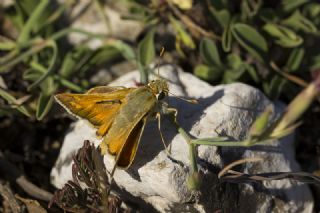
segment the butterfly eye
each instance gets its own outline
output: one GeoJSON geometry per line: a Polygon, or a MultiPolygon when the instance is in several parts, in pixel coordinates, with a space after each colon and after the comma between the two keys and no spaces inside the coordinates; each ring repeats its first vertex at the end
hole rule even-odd
{"type": "Polygon", "coordinates": [[[158,100],[160,100],[164,99],[165,95],[165,93],[163,91],[159,93],[157,97],[158,100]]]}

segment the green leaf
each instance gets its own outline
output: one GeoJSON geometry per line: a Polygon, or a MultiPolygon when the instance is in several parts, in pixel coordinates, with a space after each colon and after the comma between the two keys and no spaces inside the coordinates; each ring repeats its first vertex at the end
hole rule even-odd
{"type": "Polygon", "coordinates": [[[131,46],[119,40],[115,42],[110,44],[111,45],[120,51],[120,52],[124,58],[130,61],[131,60],[136,60],[136,56],[134,52],[134,51],[131,46]]]}
{"type": "Polygon", "coordinates": [[[172,3],[176,5],[178,7],[183,10],[188,10],[192,8],[193,0],[181,0],[183,1],[179,0],[172,0],[172,3]]]}
{"type": "Polygon", "coordinates": [[[220,77],[221,79],[222,71],[220,68],[212,66],[210,67],[206,65],[202,64],[201,64],[197,66],[196,66],[194,70],[194,74],[198,77],[207,81],[214,81],[219,79],[220,77]]]}
{"type": "Polygon", "coordinates": [[[269,22],[273,23],[278,21],[279,18],[278,18],[277,14],[274,9],[270,8],[262,8],[260,12],[259,13],[259,18],[265,22],[269,22]]]}
{"type": "Polygon", "coordinates": [[[266,60],[267,56],[268,48],[267,43],[263,36],[256,30],[252,27],[248,25],[242,23],[238,23],[233,25],[232,25],[231,29],[232,33],[235,38],[239,43],[242,46],[253,56],[260,61],[263,62],[266,60]]]}
{"type": "Polygon", "coordinates": [[[320,22],[320,4],[318,3],[308,3],[303,9],[303,14],[311,20],[314,25],[319,26],[320,22]]]}
{"type": "Polygon", "coordinates": [[[119,50],[111,44],[106,44],[95,50],[92,50],[86,46],[82,45],[77,47],[66,55],[63,62],[62,68],[60,70],[60,75],[67,79],[71,78],[76,72],[78,75],[82,75],[89,70],[93,69],[95,67],[103,65],[109,62],[118,58],[121,58],[121,54],[119,50]]]}
{"type": "Polygon", "coordinates": [[[237,70],[235,69],[238,69],[242,66],[243,62],[239,55],[233,53],[229,53],[231,54],[228,54],[227,59],[227,64],[229,68],[237,70]]]}
{"type": "Polygon", "coordinates": [[[23,73],[23,79],[29,81],[33,82],[40,78],[41,76],[44,72],[39,71],[38,69],[31,68],[27,70],[23,73]]]}
{"type": "Polygon", "coordinates": [[[83,93],[85,90],[81,87],[76,84],[73,83],[63,78],[61,78],[57,75],[56,74],[55,78],[61,85],[75,92],[79,93],[83,93]]]}
{"type": "Polygon", "coordinates": [[[191,190],[199,190],[199,189],[201,185],[201,175],[197,172],[192,172],[187,178],[186,182],[187,184],[188,189],[191,190]]]}
{"type": "Polygon", "coordinates": [[[27,59],[31,56],[34,55],[42,50],[48,46],[44,46],[42,47],[29,48],[29,49],[25,51],[20,53],[19,51],[15,49],[10,52],[2,58],[0,58],[0,73],[5,72],[7,72],[13,66],[27,59]]]}
{"type": "Polygon", "coordinates": [[[254,81],[257,83],[259,82],[259,77],[257,73],[257,72],[254,67],[246,63],[243,64],[246,70],[254,81]]]}
{"type": "Polygon", "coordinates": [[[155,56],[155,52],[154,37],[155,31],[153,28],[152,31],[151,29],[140,43],[139,42],[138,49],[138,59],[140,63],[144,66],[147,66],[154,60],[155,56]]]}
{"type": "Polygon", "coordinates": [[[239,55],[232,53],[227,55],[227,66],[228,68],[224,70],[223,83],[230,83],[234,82],[238,80],[242,77],[246,70],[246,67],[239,55]]]}
{"type": "Polygon", "coordinates": [[[234,82],[239,80],[245,72],[246,70],[244,65],[243,65],[238,69],[236,70],[232,69],[228,69],[224,71],[224,74],[222,82],[226,84],[234,82]]]}
{"type": "Polygon", "coordinates": [[[196,45],[195,44],[192,38],[185,30],[182,24],[171,15],[169,16],[169,20],[173,27],[177,33],[176,37],[176,41],[181,41],[185,46],[189,48],[194,49],[196,45]]]}
{"type": "Polygon", "coordinates": [[[272,106],[268,106],[262,114],[258,116],[251,126],[249,131],[249,135],[253,137],[259,136],[263,133],[267,126],[272,112],[272,106]]]}
{"type": "Polygon", "coordinates": [[[212,40],[205,38],[200,41],[199,50],[200,48],[200,55],[201,57],[207,65],[210,65],[220,67],[222,66],[221,60],[219,55],[218,50],[215,43],[212,40]]]}
{"type": "Polygon", "coordinates": [[[319,93],[319,89],[317,85],[316,87],[317,82],[312,82],[301,92],[293,99],[287,107],[285,113],[281,116],[280,120],[275,128],[273,132],[274,133],[281,131],[291,126],[295,126],[297,125],[296,121],[301,118],[301,116],[310,106],[317,97],[319,93]]]}
{"type": "MultiPolygon", "coordinates": [[[[43,74],[47,72],[46,68],[40,64],[34,61],[30,63],[31,67],[32,68],[28,70],[24,73],[23,77],[26,81],[27,80],[34,82],[38,81],[38,80],[43,74]]],[[[40,83],[39,87],[40,87],[42,92],[46,95],[49,96],[53,94],[57,88],[57,86],[55,83],[54,79],[53,74],[48,75],[45,80],[40,83]]]]}
{"type": "Polygon", "coordinates": [[[144,38],[139,44],[138,47],[138,62],[141,78],[141,83],[147,83],[148,81],[148,74],[146,71],[146,67],[154,60],[155,56],[155,50],[154,39],[155,29],[151,29],[144,38]]]}
{"type": "Polygon", "coordinates": [[[25,115],[29,117],[30,115],[30,114],[27,109],[23,106],[19,106],[18,101],[16,98],[4,90],[0,88],[0,97],[1,97],[7,101],[11,106],[12,104],[12,108],[15,108],[20,112],[25,115]]]}
{"type": "Polygon", "coordinates": [[[41,83],[40,87],[42,92],[45,96],[49,96],[53,95],[53,94],[56,90],[58,87],[55,82],[53,76],[49,76],[45,81],[41,83]]]}
{"type": "Polygon", "coordinates": [[[231,49],[232,40],[231,27],[233,23],[231,20],[226,27],[224,29],[222,37],[222,47],[225,52],[229,52],[231,49]]]}
{"type": "Polygon", "coordinates": [[[81,64],[85,61],[87,62],[89,60],[85,60],[92,56],[92,50],[90,50],[87,46],[83,45],[78,45],[72,50],[67,53],[64,57],[64,59],[61,67],[59,70],[59,72],[60,76],[68,79],[69,77],[73,75],[73,73],[77,72],[80,66],[78,65],[81,64]]]}
{"type": "Polygon", "coordinates": [[[23,27],[18,39],[17,40],[18,43],[23,43],[29,40],[31,33],[33,29],[39,27],[39,22],[43,21],[43,19],[41,19],[42,14],[46,12],[45,11],[48,5],[49,5],[49,1],[47,0],[41,0],[37,6],[30,15],[31,15],[28,20],[23,27]]]}
{"type": "Polygon", "coordinates": [[[50,63],[44,74],[38,79],[28,87],[28,90],[32,90],[42,83],[45,79],[53,73],[55,64],[56,64],[58,56],[58,47],[55,41],[53,40],[48,40],[47,43],[47,47],[51,47],[52,49],[52,54],[50,63]]]}
{"type": "Polygon", "coordinates": [[[15,2],[17,3],[13,6],[15,6],[19,7],[21,14],[18,15],[23,16],[30,16],[32,14],[39,3],[39,0],[20,0],[15,2]]]}
{"type": "Polygon", "coordinates": [[[290,48],[292,48],[300,45],[303,41],[303,39],[294,32],[288,28],[278,25],[270,23],[268,23],[263,26],[263,28],[264,30],[275,39],[275,43],[283,47],[290,48]]]}
{"type": "Polygon", "coordinates": [[[281,9],[285,12],[289,12],[297,8],[303,4],[309,2],[309,0],[282,0],[281,5],[281,9]]]}
{"type": "Polygon", "coordinates": [[[4,40],[1,39],[1,35],[0,38],[0,50],[5,51],[14,50],[12,49],[16,48],[16,44],[13,42],[9,40],[2,41],[4,40]]]}
{"type": "Polygon", "coordinates": [[[300,30],[307,33],[313,33],[317,32],[317,28],[316,27],[311,21],[306,18],[297,10],[297,11],[293,13],[290,17],[286,19],[281,22],[282,24],[287,26],[291,28],[296,30],[296,31],[300,30]]]}
{"type": "Polygon", "coordinates": [[[222,29],[225,29],[230,21],[231,17],[230,12],[226,9],[224,9],[218,10],[213,7],[209,7],[209,10],[215,19],[222,29]]]}
{"type": "Polygon", "coordinates": [[[241,3],[241,15],[243,19],[247,19],[252,17],[256,15],[260,9],[262,5],[262,0],[253,0],[255,1],[249,0],[242,0],[241,3]]]}
{"type": "Polygon", "coordinates": [[[38,102],[36,114],[36,118],[39,120],[42,120],[49,111],[50,110],[53,103],[53,96],[47,96],[43,93],[41,93],[39,97],[38,102]]]}
{"type": "MultiPolygon", "coordinates": [[[[90,69],[93,66],[98,66],[116,59],[117,58],[121,57],[121,54],[119,50],[113,46],[108,44],[107,44],[103,46],[94,51],[91,58],[87,61],[88,65],[84,64],[83,67],[86,67],[86,70],[90,69]]],[[[80,69],[83,70],[83,68],[80,69]]],[[[83,72],[82,70],[81,72],[83,72]]]]}
{"type": "Polygon", "coordinates": [[[290,71],[295,71],[299,68],[302,61],[305,53],[305,49],[301,47],[297,47],[299,48],[295,48],[291,53],[286,64],[286,68],[290,71]]]}
{"type": "Polygon", "coordinates": [[[287,82],[287,80],[282,77],[278,76],[274,76],[271,80],[269,84],[269,93],[268,95],[273,99],[277,99],[282,92],[285,87],[285,85],[287,82]]]}

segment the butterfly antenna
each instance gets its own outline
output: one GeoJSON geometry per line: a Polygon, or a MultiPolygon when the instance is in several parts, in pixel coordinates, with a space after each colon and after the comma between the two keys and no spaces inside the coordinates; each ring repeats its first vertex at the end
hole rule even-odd
{"type": "MultiPolygon", "coordinates": [[[[157,65],[157,74],[159,78],[160,76],[159,72],[160,68],[160,60],[159,58],[157,65]]],[[[163,47],[161,47],[160,54],[159,53],[160,59],[162,57],[165,51],[165,48],[163,47]]]]}
{"type": "Polygon", "coordinates": [[[194,99],[187,99],[180,97],[177,96],[172,93],[168,92],[169,94],[177,98],[192,104],[198,104],[198,101],[194,99]]]}

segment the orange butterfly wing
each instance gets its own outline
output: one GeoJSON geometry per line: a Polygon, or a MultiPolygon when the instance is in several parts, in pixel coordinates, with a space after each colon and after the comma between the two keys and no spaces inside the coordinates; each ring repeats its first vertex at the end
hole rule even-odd
{"type": "Polygon", "coordinates": [[[131,164],[135,156],[145,124],[150,112],[152,111],[157,101],[155,96],[147,87],[141,87],[130,93],[124,101],[123,105],[120,110],[118,114],[114,120],[112,125],[104,139],[100,145],[102,153],[103,155],[107,151],[111,154],[116,156],[117,166],[124,168],[128,168],[131,164]]]}
{"type": "Polygon", "coordinates": [[[112,123],[115,117],[119,111],[121,107],[122,101],[134,88],[113,87],[97,87],[90,90],[85,94],[59,94],[54,97],[66,110],[72,114],[80,117],[87,120],[97,128],[97,135],[102,136],[106,134],[112,123]]]}
{"type": "Polygon", "coordinates": [[[117,165],[118,167],[125,168],[125,169],[129,167],[133,161],[134,158],[136,154],[141,137],[148,117],[146,115],[134,128],[131,132],[121,150],[116,159],[117,165]]]}

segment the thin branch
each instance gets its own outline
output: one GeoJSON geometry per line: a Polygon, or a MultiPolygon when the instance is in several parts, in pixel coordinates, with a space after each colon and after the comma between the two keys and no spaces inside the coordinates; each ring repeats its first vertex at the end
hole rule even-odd
{"type": "Polygon", "coordinates": [[[209,32],[199,26],[195,23],[187,16],[182,13],[181,13],[169,0],[167,1],[170,8],[174,14],[176,16],[182,21],[189,30],[192,35],[193,33],[193,36],[199,39],[200,38],[204,36],[205,37],[211,38],[215,40],[221,41],[221,37],[217,35],[212,32],[209,32]]]}
{"type": "Polygon", "coordinates": [[[254,157],[256,158],[246,158],[235,161],[231,163],[225,167],[219,172],[218,177],[219,178],[220,178],[224,175],[232,168],[238,165],[250,162],[255,162],[262,161],[263,159],[259,157],[254,157]]]}
{"type": "Polygon", "coordinates": [[[255,181],[253,182],[260,181],[268,181],[275,180],[290,179],[298,181],[303,183],[314,184],[320,184],[320,177],[306,172],[272,172],[268,173],[252,174],[248,174],[239,172],[231,171],[232,175],[226,175],[221,178],[224,182],[225,181],[237,183],[250,182],[255,181]]]}
{"type": "Polygon", "coordinates": [[[24,212],[23,206],[19,205],[19,204],[16,199],[14,195],[14,194],[10,188],[8,184],[3,184],[5,183],[0,182],[0,194],[2,198],[2,204],[4,208],[4,212],[7,212],[8,209],[6,209],[4,204],[6,203],[10,209],[12,211],[8,211],[8,212],[17,213],[24,212]]]}
{"type": "Polygon", "coordinates": [[[9,181],[18,184],[26,193],[35,198],[38,199],[45,201],[50,201],[53,195],[51,193],[44,190],[35,185],[31,182],[12,164],[6,160],[4,158],[0,157],[0,173],[2,174],[6,174],[6,177],[7,175],[9,181]]]}
{"type": "Polygon", "coordinates": [[[273,69],[279,74],[285,78],[303,87],[307,87],[309,84],[305,81],[302,79],[295,76],[282,71],[275,63],[276,62],[271,61],[270,64],[271,68],[273,69]]]}

